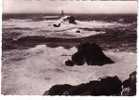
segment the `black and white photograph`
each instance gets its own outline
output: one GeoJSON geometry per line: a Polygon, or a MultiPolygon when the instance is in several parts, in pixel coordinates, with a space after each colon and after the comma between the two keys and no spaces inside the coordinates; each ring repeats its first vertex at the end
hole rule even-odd
{"type": "Polygon", "coordinates": [[[42,96],[136,96],[137,94],[136,82],[137,68],[137,0],[3,0],[2,23],[2,55],[1,60],[2,64],[1,69],[1,95],[26,95],[33,96],[37,95],[42,96]]]}

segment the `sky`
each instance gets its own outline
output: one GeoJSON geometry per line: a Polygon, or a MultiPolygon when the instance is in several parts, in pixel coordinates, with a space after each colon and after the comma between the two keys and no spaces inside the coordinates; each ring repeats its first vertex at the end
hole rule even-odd
{"type": "Polygon", "coordinates": [[[109,13],[107,14],[115,13],[113,14],[122,13],[136,13],[137,11],[137,1],[133,0],[121,1],[101,1],[83,0],[3,0],[3,13],[60,13],[62,9],[66,13],[90,13],[94,14],[101,13],[109,13]]]}

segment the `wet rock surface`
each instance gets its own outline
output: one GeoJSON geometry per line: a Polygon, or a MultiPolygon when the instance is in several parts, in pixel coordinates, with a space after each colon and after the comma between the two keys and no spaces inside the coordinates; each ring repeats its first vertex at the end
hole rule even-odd
{"type": "Polygon", "coordinates": [[[120,95],[122,82],[121,83],[120,79],[116,76],[112,77],[108,77],[104,78],[99,81],[95,80],[96,81],[90,81],[89,83],[85,83],[78,85],[74,86],[66,84],[60,85],[56,85],[50,88],[51,89],[47,91],[43,94],[46,95],[90,95],[94,96],[105,95],[120,95]]]}
{"type": "Polygon", "coordinates": [[[136,72],[132,72],[129,76],[129,78],[123,82],[123,86],[122,95],[124,95],[127,96],[125,95],[131,96],[136,95],[136,72]]]}
{"type": "MultiPolygon", "coordinates": [[[[72,55],[71,59],[70,63],[71,62],[76,65],[83,65],[85,62],[89,65],[98,65],[111,64],[115,62],[113,61],[103,53],[102,49],[96,44],[94,43],[90,44],[92,43],[85,43],[78,46],[78,51],[72,55]]],[[[66,60],[65,64],[68,66],[69,66],[69,63],[68,65],[66,60]]]]}
{"type": "Polygon", "coordinates": [[[76,85],[62,84],[52,86],[48,91],[44,91],[46,92],[42,95],[74,95],[72,96],[77,95],[82,95],[80,96],[87,95],[98,96],[103,95],[108,96],[112,95],[110,96],[132,96],[136,95],[136,72],[132,72],[129,76],[130,77],[126,80],[122,82],[117,76],[113,76],[113,77],[108,76],[104,78],[101,78],[98,80],[91,81],[87,83],[83,83],[78,85],[76,85]]]}

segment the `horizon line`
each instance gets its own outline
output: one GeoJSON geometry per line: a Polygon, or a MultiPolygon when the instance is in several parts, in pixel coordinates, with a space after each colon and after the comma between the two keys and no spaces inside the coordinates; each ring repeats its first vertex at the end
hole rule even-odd
{"type": "MultiPolygon", "coordinates": [[[[42,14],[55,15],[60,15],[62,13],[52,13],[38,12],[34,12],[30,13],[2,13],[2,15],[9,14],[42,14]]],[[[134,13],[64,13],[65,15],[68,14],[86,14],[84,15],[91,14],[139,14],[136,12],[137,13],[132,12],[134,13]]]]}

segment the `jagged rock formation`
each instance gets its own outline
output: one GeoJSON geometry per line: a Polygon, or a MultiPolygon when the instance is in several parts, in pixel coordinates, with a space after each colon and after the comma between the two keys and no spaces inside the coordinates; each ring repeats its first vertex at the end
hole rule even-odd
{"type": "Polygon", "coordinates": [[[115,77],[108,77],[104,78],[99,81],[90,81],[89,83],[85,83],[78,85],[74,86],[66,84],[60,85],[56,85],[52,87],[47,91],[43,94],[46,95],[91,95],[95,96],[104,95],[120,95],[121,89],[122,89],[121,87],[122,83],[117,76],[113,76],[115,77]]]}
{"type": "Polygon", "coordinates": [[[129,78],[123,82],[123,86],[122,95],[129,96],[137,95],[136,94],[136,72],[132,72],[129,76],[129,78]]]}
{"type": "Polygon", "coordinates": [[[101,96],[101,95],[112,96],[112,95],[115,96],[132,96],[136,95],[136,72],[132,72],[129,76],[130,77],[126,80],[122,82],[117,76],[109,77],[109,76],[104,78],[100,78],[100,80],[96,80],[88,82],[89,83],[83,83],[78,85],[72,86],[74,85],[65,84],[61,84],[52,86],[48,91],[44,91],[46,92],[42,95],[72,95],[72,96],[76,95],[80,95],[80,96],[84,95],[101,96]]]}
{"type": "Polygon", "coordinates": [[[70,62],[69,60],[64,63],[68,66],[71,66],[75,64],[76,65],[83,65],[85,62],[89,65],[98,65],[111,64],[115,62],[113,61],[103,53],[102,49],[96,44],[95,43],[91,44],[89,43],[85,43],[78,46],[78,51],[74,54],[72,55],[71,60],[70,62]],[[73,63],[74,64],[69,64],[69,63],[73,63]]]}

